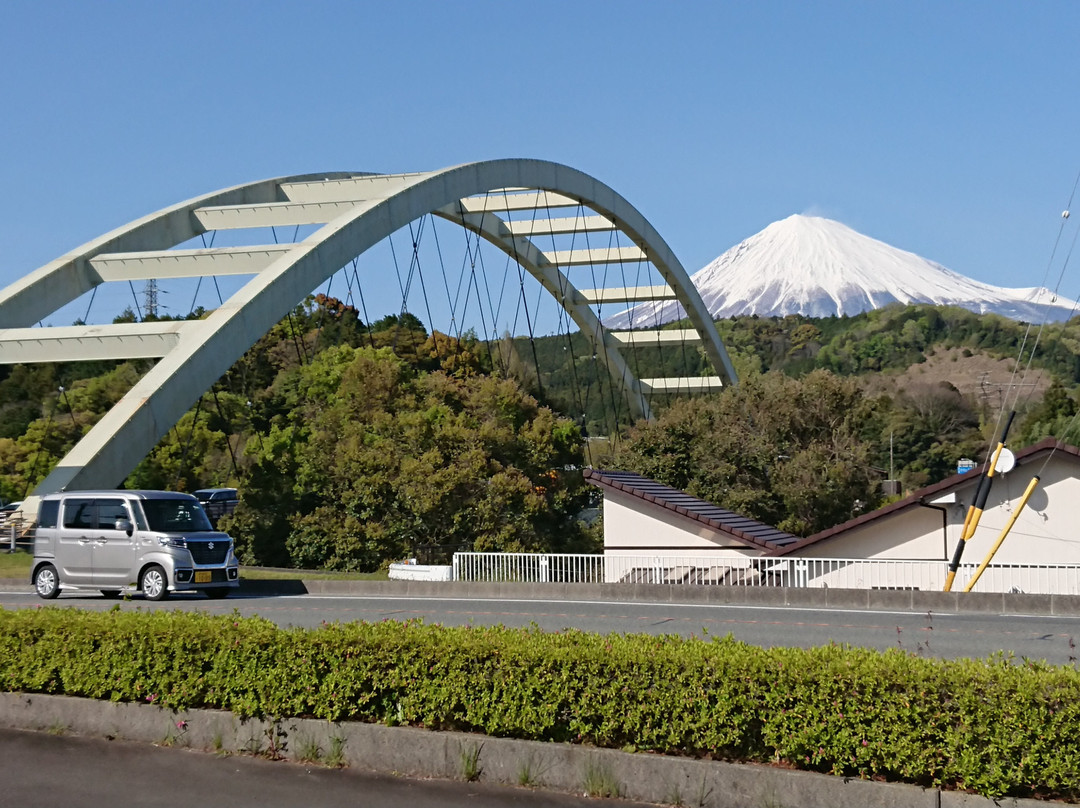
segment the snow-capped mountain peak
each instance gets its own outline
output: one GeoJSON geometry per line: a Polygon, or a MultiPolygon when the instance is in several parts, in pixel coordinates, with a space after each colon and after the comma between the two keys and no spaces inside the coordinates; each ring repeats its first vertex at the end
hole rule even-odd
{"type": "MultiPolygon", "coordinates": [[[[739,315],[780,316],[795,314],[818,317],[855,314],[896,302],[960,306],[979,313],[993,312],[1015,319],[1031,322],[1068,319],[1077,308],[1073,300],[1055,299],[1049,290],[1037,288],[1010,289],[983,284],[921,257],[861,234],[842,223],[825,218],[798,214],[776,222],[727,251],[691,277],[712,316],[717,319],[739,315]]],[[[680,318],[682,307],[673,302],[642,303],[605,321],[608,327],[647,326],[680,318]]]]}

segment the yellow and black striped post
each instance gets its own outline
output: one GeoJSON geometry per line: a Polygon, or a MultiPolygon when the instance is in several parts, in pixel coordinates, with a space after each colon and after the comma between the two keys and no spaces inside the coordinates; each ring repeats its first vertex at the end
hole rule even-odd
{"type": "Polygon", "coordinates": [[[963,591],[970,592],[990,563],[1014,525],[1041,479],[1037,474],[1031,480],[1015,510],[985,558],[966,585],[963,591]]]}
{"type": "Polygon", "coordinates": [[[1016,413],[1012,411],[1009,415],[997,445],[990,461],[986,466],[980,479],[974,499],[968,510],[960,538],[949,566],[943,591],[951,591],[954,579],[960,564],[966,542],[973,536],[978,525],[989,494],[991,489],[996,465],[1001,452],[1005,446],[1008,433],[1016,413]]]}

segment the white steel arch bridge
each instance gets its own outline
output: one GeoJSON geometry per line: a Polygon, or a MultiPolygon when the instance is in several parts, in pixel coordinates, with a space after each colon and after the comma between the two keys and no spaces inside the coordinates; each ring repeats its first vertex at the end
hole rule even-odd
{"type": "Polygon", "coordinates": [[[227,188],[168,207],[94,239],[0,290],[0,364],[116,359],[157,359],[156,364],[71,450],[36,488],[33,494],[118,486],[175,423],[253,344],[317,287],[373,246],[426,215],[449,221],[501,251],[519,274],[531,276],[589,341],[594,359],[603,365],[634,419],[651,417],[653,397],[712,390],[736,381],[731,362],[703,302],[671,249],[639,211],[610,187],[573,168],[540,160],[506,159],[465,164],[436,171],[404,174],[330,173],[284,177],[227,188]],[[43,320],[104,284],[206,277],[249,276],[248,280],[203,319],[46,327],[43,320]],[[699,376],[640,378],[627,358],[638,346],[693,345],[708,370],[699,376]],[[609,330],[602,323],[602,306],[631,307],[637,302],[665,299],[681,303],[689,328],[609,330]],[[257,232],[269,227],[276,243],[190,247],[186,242],[222,231],[257,232]],[[276,227],[310,228],[303,240],[277,244],[276,227]],[[583,269],[606,282],[596,289],[574,280],[583,269]],[[607,283],[612,266],[622,267],[617,284],[607,283]],[[626,267],[644,284],[625,285],[626,267]],[[606,246],[593,247],[589,235],[606,246]]]}

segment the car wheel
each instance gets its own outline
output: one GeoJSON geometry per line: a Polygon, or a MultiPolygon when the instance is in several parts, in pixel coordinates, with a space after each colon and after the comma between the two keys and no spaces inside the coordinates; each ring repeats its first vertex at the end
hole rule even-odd
{"type": "Polygon", "coordinates": [[[157,565],[151,565],[144,570],[140,579],[140,588],[145,599],[153,601],[160,601],[168,596],[167,576],[163,568],[157,565]]]}
{"type": "Polygon", "coordinates": [[[120,595],[120,590],[101,590],[102,596],[107,599],[117,599],[120,595]]]}
{"type": "Polygon", "coordinates": [[[230,591],[229,588],[219,587],[217,588],[211,588],[203,590],[208,597],[212,599],[222,599],[228,597],[230,591]]]}
{"type": "Polygon", "coordinates": [[[56,568],[50,564],[45,564],[38,568],[34,575],[34,584],[37,594],[44,599],[55,599],[60,593],[59,577],[56,568]]]}

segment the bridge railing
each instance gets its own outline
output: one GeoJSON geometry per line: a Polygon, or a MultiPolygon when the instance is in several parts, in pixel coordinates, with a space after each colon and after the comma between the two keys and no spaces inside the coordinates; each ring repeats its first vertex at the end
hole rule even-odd
{"type": "MultiPolygon", "coordinates": [[[[491,553],[459,552],[453,556],[453,578],[460,581],[542,583],[564,582],[717,585],[760,587],[826,588],[941,591],[944,585],[948,563],[943,560],[917,560],[826,558],[718,557],[688,556],[491,553]]],[[[1080,594],[1080,565],[1003,564],[989,566],[972,590],[978,592],[1014,592],[1048,594],[1080,594]]],[[[961,564],[953,590],[962,590],[977,568],[975,564],[961,564]]]]}

